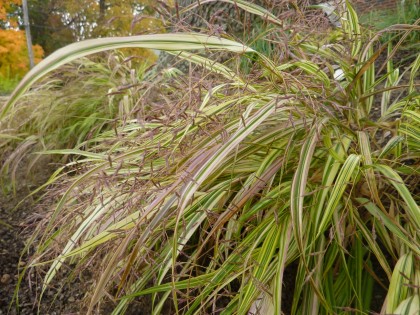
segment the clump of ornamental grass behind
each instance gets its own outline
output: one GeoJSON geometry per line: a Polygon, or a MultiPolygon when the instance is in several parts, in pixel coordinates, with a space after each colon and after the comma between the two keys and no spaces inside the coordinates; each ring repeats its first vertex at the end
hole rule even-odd
{"type": "MultiPolygon", "coordinates": [[[[120,121],[115,129],[99,133],[83,145],[88,149],[75,151],[80,157],[77,162],[68,164],[67,170],[78,170],[77,175],[65,178],[64,189],[58,202],[39,226],[37,251],[29,265],[40,271],[49,266],[43,278],[43,290],[53,283],[63,264],[75,270],[94,269],[94,284],[86,293],[87,313],[92,313],[110,297],[118,302],[113,314],[121,314],[136,297],[150,295],[154,314],[160,314],[167,299],[173,304],[173,314],[246,314],[250,311],[261,314],[280,314],[285,308],[283,280],[287,266],[297,266],[293,295],[289,311],[293,314],[367,313],[371,311],[375,285],[387,289],[381,312],[410,314],[418,309],[420,210],[418,206],[419,160],[419,100],[417,76],[420,65],[420,56],[404,70],[393,67],[392,56],[401,43],[391,48],[379,41],[382,33],[370,35],[360,28],[354,11],[349,4],[341,14],[341,33],[323,43],[298,33],[288,34],[287,52],[281,32],[269,41],[279,49],[272,49],[273,55],[265,55],[249,46],[223,38],[194,33],[170,34],[93,40],[72,45],[46,59],[26,77],[3,109],[3,116],[14,108],[16,99],[39,77],[68,60],[109,48],[132,46],[167,50],[205,70],[158,79],[154,84],[156,95],[144,99],[135,120],[120,121]],[[252,60],[253,68],[245,73],[189,51],[200,51],[226,50],[252,60]],[[385,71],[378,71],[374,63],[381,54],[388,54],[385,71]]],[[[260,7],[237,0],[239,8],[262,16],[276,28],[283,23],[260,7]]],[[[418,30],[418,26],[398,25],[388,29],[406,34],[418,30]]],[[[174,69],[165,74],[178,74],[174,69]]]]}
{"type": "Polygon", "coordinates": [[[106,130],[113,128],[115,119],[121,120],[130,118],[129,114],[134,106],[131,102],[133,98],[130,94],[134,92],[132,87],[141,84],[149,63],[137,64],[137,68],[131,68],[131,61],[127,59],[120,53],[116,52],[108,55],[98,56],[90,59],[84,58],[78,59],[43,78],[36,86],[19,101],[19,105],[15,107],[5,115],[0,124],[1,143],[0,141],[2,164],[1,171],[4,190],[8,187],[10,183],[15,184],[16,174],[17,169],[22,166],[22,159],[31,156],[28,171],[42,157],[41,152],[46,150],[79,148],[82,142],[97,135],[106,130]]]}

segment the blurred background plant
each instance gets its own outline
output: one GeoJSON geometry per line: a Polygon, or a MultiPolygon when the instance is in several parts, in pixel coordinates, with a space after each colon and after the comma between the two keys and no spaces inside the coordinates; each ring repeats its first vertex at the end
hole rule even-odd
{"type": "MultiPolygon", "coordinates": [[[[419,4],[418,0],[406,0],[402,1],[396,1],[397,5],[395,9],[391,10],[373,10],[360,16],[361,23],[364,23],[374,27],[376,31],[382,30],[392,25],[399,24],[414,24],[420,16],[419,11],[419,4]]],[[[413,32],[412,36],[418,36],[417,32],[413,32]]]]}
{"type": "Polygon", "coordinates": [[[20,79],[17,77],[11,77],[10,74],[6,74],[6,76],[2,76],[0,79],[0,96],[10,94],[17,85],[20,79]]]}
{"type": "MultiPolygon", "coordinates": [[[[81,60],[78,67],[95,72],[94,79],[85,72],[86,82],[96,82],[96,71],[105,75],[121,69],[121,78],[127,89],[113,89],[121,99],[118,112],[113,106],[113,128],[94,127],[83,119],[76,129],[71,127],[80,109],[69,117],[68,127],[60,135],[74,148],[47,150],[42,154],[72,155],[76,158],[55,173],[45,185],[51,185],[46,198],[57,201],[43,217],[32,240],[36,251],[22,273],[22,280],[28,269],[35,268],[43,279],[43,293],[62,276],[63,266],[72,270],[71,278],[88,269],[94,281],[84,289],[85,313],[103,313],[102,304],[115,302],[114,314],[122,314],[140,296],[147,296],[151,314],[247,314],[251,312],[262,314],[344,314],[373,312],[411,314],[418,311],[420,227],[419,188],[419,102],[418,84],[419,55],[402,69],[395,65],[395,49],[404,46],[380,39],[389,32],[400,32],[403,40],[420,29],[418,25],[396,25],[378,33],[364,32],[351,5],[336,7],[342,26],[329,36],[302,32],[305,28],[305,7],[295,7],[289,19],[280,19],[263,8],[245,1],[235,0],[233,8],[257,15],[265,21],[263,34],[251,34],[250,43],[244,44],[217,34],[184,33],[97,40],[75,44],[62,51],[63,55],[53,54],[19,85],[1,111],[2,125],[19,120],[20,107],[25,105],[24,92],[47,72],[94,51],[130,46],[165,50],[190,64],[187,72],[170,66],[160,71],[137,75],[133,81],[121,58],[109,69],[81,60]],[[225,63],[219,63],[218,50],[223,50],[225,63]],[[377,61],[381,54],[385,56],[378,69],[377,61]],[[296,15],[304,22],[298,26],[296,15]]],[[[70,86],[64,102],[95,104],[85,92],[76,93],[70,86]]],[[[62,79],[59,71],[27,92],[37,94],[53,78],[62,79]]],[[[36,116],[27,123],[37,125],[48,121],[43,117],[36,116]]],[[[58,119],[48,131],[63,124],[58,119]]],[[[103,106],[100,116],[110,113],[103,106]]],[[[57,113],[63,113],[57,101],[57,113]]]]}
{"type": "MultiPolygon", "coordinates": [[[[7,1],[1,0],[0,3],[0,95],[10,93],[17,84],[18,81],[28,72],[29,68],[28,50],[26,45],[25,32],[19,29],[19,17],[18,13],[20,10],[21,0],[15,0],[7,1]]],[[[35,61],[37,63],[42,59],[44,52],[40,45],[33,45],[35,61]]]]}
{"type": "Polygon", "coordinates": [[[130,87],[142,85],[146,71],[157,57],[146,59],[142,56],[130,55],[130,60],[120,52],[115,52],[107,55],[97,56],[91,59],[83,58],[66,65],[42,79],[35,88],[22,99],[19,105],[11,115],[12,119],[3,120],[1,125],[3,140],[0,144],[2,151],[1,156],[3,161],[1,169],[3,181],[3,190],[8,191],[15,183],[16,173],[24,157],[32,156],[30,163],[26,165],[27,173],[31,172],[33,165],[43,156],[32,153],[48,150],[79,148],[80,144],[106,130],[113,128],[116,120],[122,120],[130,119],[134,105],[132,101],[134,96],[128,95],[133,91],[130,87]],[[12,178],[10,185],[7,178],[12,178]],[[135,61],[138,57],[142,62],[135,61]],[[38,104],[35,111],[34,104],[38,104]]]}
{"type": "MultiPolygon", "coordinates": [[[[400,24],[414,24],[418,25],[420,22],[420,7],[419,0],[405,0],[401,1],[397,1],[396,9],[386,9],[376,10],[374,9],[360,16],[361,23],[372,28],[376,31],[381,31],[393,25],[400,24]]],[[[409,33],[403,42],[404,44],[399,51],[406,51],[406,53],[412,52],[408,57],[412,59],[415,58],[420,48],[420,31],[414,31],[409,33]]],[[[395,45],[401,37],[401,32],[386,32],[381,38],[382,42],[387,42],[391,40],[395,45]]],[[[402,62],[408,56],[404,56],[402,62]]]]}

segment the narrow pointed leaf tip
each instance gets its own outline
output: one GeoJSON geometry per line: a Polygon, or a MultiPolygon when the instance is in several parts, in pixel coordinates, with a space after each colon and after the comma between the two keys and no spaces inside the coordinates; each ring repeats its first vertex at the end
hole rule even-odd
{"type": "Polygon", "coordinates": [[[257,15],[268,21],[279,25],[283,25],[282,21],[269,11],[259,5],[242,0],[202,0],[196,2],[181,10],[181,13],[186,13],[192,9],[202,5],[218,1],[232,4],[252,14],[257,15]]]}
{"type": "Polygon", "coordinates": [[[209,49],[214,50],[224,50],[237,53],[254,52],[254,50],[240,43],[230,40],[214,36],[190,32],[192,33],[172,33],[162,34],[144,35],[125,37],[115,37],[92,39],[71,44],[58,50],[49,56],[32,69],[22,80],[13,92],[0,113],[0,119],[3,119],[7,113],[24,93],[41,77],[57,68],[78,58],[107,50],[132,47],[135,48],[144,48],[168,51],[185,51],[209,49]]]}

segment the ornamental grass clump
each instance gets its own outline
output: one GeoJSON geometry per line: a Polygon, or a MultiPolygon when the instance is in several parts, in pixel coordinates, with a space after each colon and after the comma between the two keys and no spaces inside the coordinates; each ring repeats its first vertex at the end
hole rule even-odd
{"type": "MultiPolygon", "coordinates": [[[[37,250],[29,266],[44,272],[43,290],[53,283],[64,265],[78,271],[87,268],[94,271],[94,284],[86,291],[87,314],[94,313],[108,298],[118,302],[112,314],[122,314],[137,297],[150,296],[154,314],[161,314],[172,304],[171,313],[192,314],[280,314],[286,310],[293,314],[365,314],[375,309],[384,313],[413,314],[419,307],[420,210],[418,206],[419,160],[419,100],[417,75],[420,64],[420,56],[403,71],[393,67],[394,48],[380,42],[381,33],[371,37],[360,28],[354,11],[349,4],[341,14],[341,31],[322,43],[298,33],[286,34],[289,41],[284,45],[282,32],[271,31],[266,37],[275,48],[269,56],[243,44],[223,38],[194,33],[185,33],[92,40],[71,45],[46,59],[25,78],[3,109],[3,117],[16,106],[15,101],[41,76],[67,62],[89,53],[112,48],[131,46],[167,50],[197,67],[185,75],[172,68],[155,76],[149,88],[153,91],[136,103],[136,119],[118,120],[115,129],[101,132],[76,149],[50,152],[56,154],[76,154],[79,158],[64,169],[77,174],[70,177],[58,172],[49,182],[61,182],[61,198],[38,227],[37,250]],[[222,65],[198,53],[223,50],[240,57],[222,65]],[[284,300],[284,280],[294,268],[292,301],[284,300]],[[377,287],[386,288],[382,306],[372,305],[377,287]],[[242,75],[240,58],[250,58],[253,66],[242,75]],[[387,55],[386,64],[378,66],[375,62],[380,55],[387,55]]],[[[280,29],[283,23],[262,8],[238,0],[240,8],[259,15],[280,29]]],[[[418,26],[398,25],[390,28],[403,34],[419,30],[418,26]]]]}
{"type": "Polygon", "coordinates": [[[41,80],[33,89],[20,99],[19,104],[6,113],[0,123],[0,147],[2,151],[0,155],[2,161],[1,174],[3,187],[6,191],[16,180],[16,171],[23,165],[22,160],[30,156],[29,170],[43,155],[35,154],[46,150],[79,148],[79,145],[87,139],[95,137],[103,131],[113,128],[115,119],[128,119],[133,106],[131,95],[132,91],[131,87],[141,84],[150,63],[145,63],[134,68],[131,67],[131,61],[126,58],[118,51],[110,54],[91,58],[81,58],[61,67],[59,71],[52,72],[41,80]]]}

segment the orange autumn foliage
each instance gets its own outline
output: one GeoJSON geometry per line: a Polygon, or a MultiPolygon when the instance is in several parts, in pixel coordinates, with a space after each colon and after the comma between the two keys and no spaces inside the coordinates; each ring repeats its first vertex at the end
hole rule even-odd
{"type": "MultiPolygon", "coordinates": [[[[0,26],[0,78],[21,78],[29,71],[29,60],[26,42],[25,32],[21,30],[18,30],[18,16],[16,13],[16,8],[22,4],[22,0],[0,0],[0,26]]],[[[35,61],[37,63],[42,59],[44,52],[41,46],[37,45],[33,46],[35,61]]]]}
{"type": "Polygon", "coordinates": [[[17,6],[21,5],[21,0],[0,0],[0,20],[6,20],[8,11],[10,10],[13,5],[17,6]]]}
{"type": "MultiPolygon", "coordinates": [[[[29,69],[29,61],[26,43],[25,31],[8,29],[10,30],[4,30],[0,29],[0,77],[16,78],[15,77],[21,78],[29,69]]],[[[37,64],[42,58],[44,53],[42,47],[38,45],[34,45],[33,48],[35,60],[37,64]]]]}

